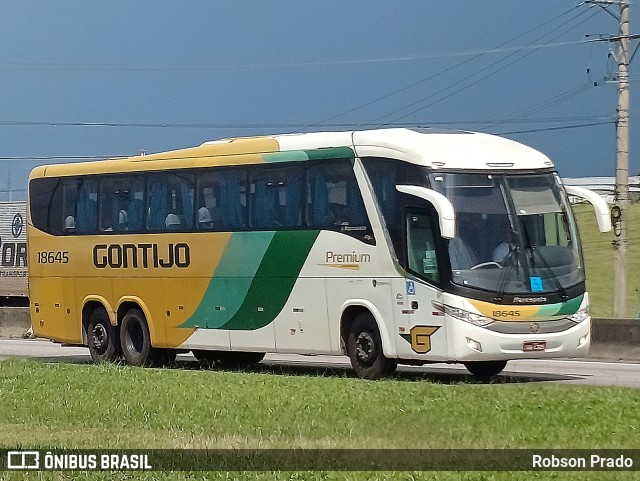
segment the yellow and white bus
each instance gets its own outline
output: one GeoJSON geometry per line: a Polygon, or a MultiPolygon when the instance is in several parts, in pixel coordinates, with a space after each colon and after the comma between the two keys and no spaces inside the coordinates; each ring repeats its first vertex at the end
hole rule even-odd
{"type": "Polygon", "coordinates": [[[373,379],[392,373],[398,363],[459,362],[480,377],[499,373],[510,359],[580,356],[590,348],[590,321],[580,240],[566,192],[593,202],[601,231],[610,229],[607,205],[584,188],[564,187],[549,158],[537,151],[510,140],[479,133],[402,129],[310,133],[213,141],[193,148],[124,159],[36,167],[29,177],[28,246],[31,316],[35,335],[71,345],[87,345],[95,362],[123,358],[133,366],[168,361],[178,352],[192,351],[199,360],[221,363],[259,362],[266,353],[282,353],[348,355],[358,376],[373,379]]]}

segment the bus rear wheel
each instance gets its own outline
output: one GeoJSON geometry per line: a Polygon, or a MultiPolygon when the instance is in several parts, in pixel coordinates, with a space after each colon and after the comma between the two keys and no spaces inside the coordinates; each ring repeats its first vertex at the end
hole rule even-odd
{"type": "Polygon", "coordinates": [[[123,355],[127,363],[134,366],[142,366],[149,365],[152,360],[151,354],[152,350],[149,331],[144,314],[138,309],[133,309],[129,310],[124,317],[121,324],[120,333],[121,346],[123,355]]]}
{"type": "Polygon", "coordinates": [[[383,351],[381,337],[374,319],[370,313],[366,312],[356,316],[348,336],[347,343],[347,351],[353,368],[357,376],[364,379],[375,380],[393,373],[397,365],[395,361],[385,357],[383,351]]]}
{"type": "Polygon", "coordinates": [[[507,361],[473,361],[464,363],[467,370],[473,375],[478,378],[484,379],[492,377],[498,375],[506,367],[507,361]]]}
{"type": "Polygon", "coordinates": [[[98,307],[90,314],[87,330],[87,341],[90,354],[93,361],[97,363],[106,362],[112,362],[118,359],[120,352],[117,328],[112,325],[104,307],[98,307]]]}

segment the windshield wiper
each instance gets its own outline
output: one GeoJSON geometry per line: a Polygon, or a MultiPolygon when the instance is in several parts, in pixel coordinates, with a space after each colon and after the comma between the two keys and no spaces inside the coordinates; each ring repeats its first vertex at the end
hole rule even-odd
{"type": "Polygon", "coordinates": [[[566,291],[549,265],[542,253],[538,250],[536,245],[532,244],[526,224],[523,219],[521,222],[527,243],[526,248],[530,249],[531,253],[531,259],[532,267],[536,268],[535,259],[535,255],[537,254],[542,263],[543,266],[553,282],[560,297],[564,302],[568,297],[566,291]]]}
{"type": "Polygon", "coordinates": [[[534,255],[537,254],[547,272],[550,276],[562,300],[567,300],[568,296],[565,289],[561,284],[557,278],[553,271],[542,254],[537,248],[536,246],[531,246],[531,250],[534,255]]]}
{"type": "Polygon", "coordinates": [[[507,282],[509,279],[509,274],[513,268],[518,266],[518,248],[517,246],[513,249],[510,248],[508,254],[502,261],[503,268],[500,275],[498,282],[498,291],[497,296],[493,299],[497,302],[502,302],[507,282]],[[512,261],[512,257],[516,258],[515,262],[512,261]]]}

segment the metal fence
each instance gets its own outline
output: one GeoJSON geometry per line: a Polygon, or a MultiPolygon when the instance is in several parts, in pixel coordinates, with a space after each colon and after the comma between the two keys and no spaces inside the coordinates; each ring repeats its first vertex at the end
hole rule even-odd
{"type": "Polygon", "coordinates": [[[5,189],[0,191],[0,202],[4,202],[21,201],[26,200],[27,196],[27,189],[5,189]]]}

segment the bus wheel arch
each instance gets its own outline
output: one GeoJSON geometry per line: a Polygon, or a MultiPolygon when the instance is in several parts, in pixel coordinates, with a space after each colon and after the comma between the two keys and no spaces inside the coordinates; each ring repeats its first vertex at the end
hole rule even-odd
{"type": "Polygon", "coordinates": [[[348,355],[347,348],[347,344],[348,336],[351,330],[353,323],[358,315],[362,313],[369,313],[372,317],[378,329],[382,342],[384,355],[390,358],[397,358],[397,352],[395,348],[395,344],[392,343],[380,313],[369,301],[363,300],[348,302],[344,304],[340,324],[340,347],[341,351],[344,355],[348,355]]]}
{"type": "Polygon", "coordinates": [[[82,321],[84,333],[91,357],[95,363],[116,361],[121,355],[119,333],[117,327],[113,325],[107,310],[104,305],[97,301],[89,301],[83,306],[82,315],[82,321]]]}
{"type": "Polygon", "coordinates": [[[349,356],[352,366],[358,377],[374,380],[392,374],[398,365],[395,359],[390,359],[384,351],[385,344],[383,331],[376,317],[368,307],[356,304],[347,307],[343,312],[340,325],[341,347],[344,353],[349,356]]]}
{"type": "Polygon", "coordinates": [[[124,318],[130,309],[136,309],[140,311],[144,317],[151,339],[152,345],[157,343],[158,338],[152,316],[146,304],[138,297],[124,297],[120,299],[116,314],[117,324],[121,326],[124,318]]]}

